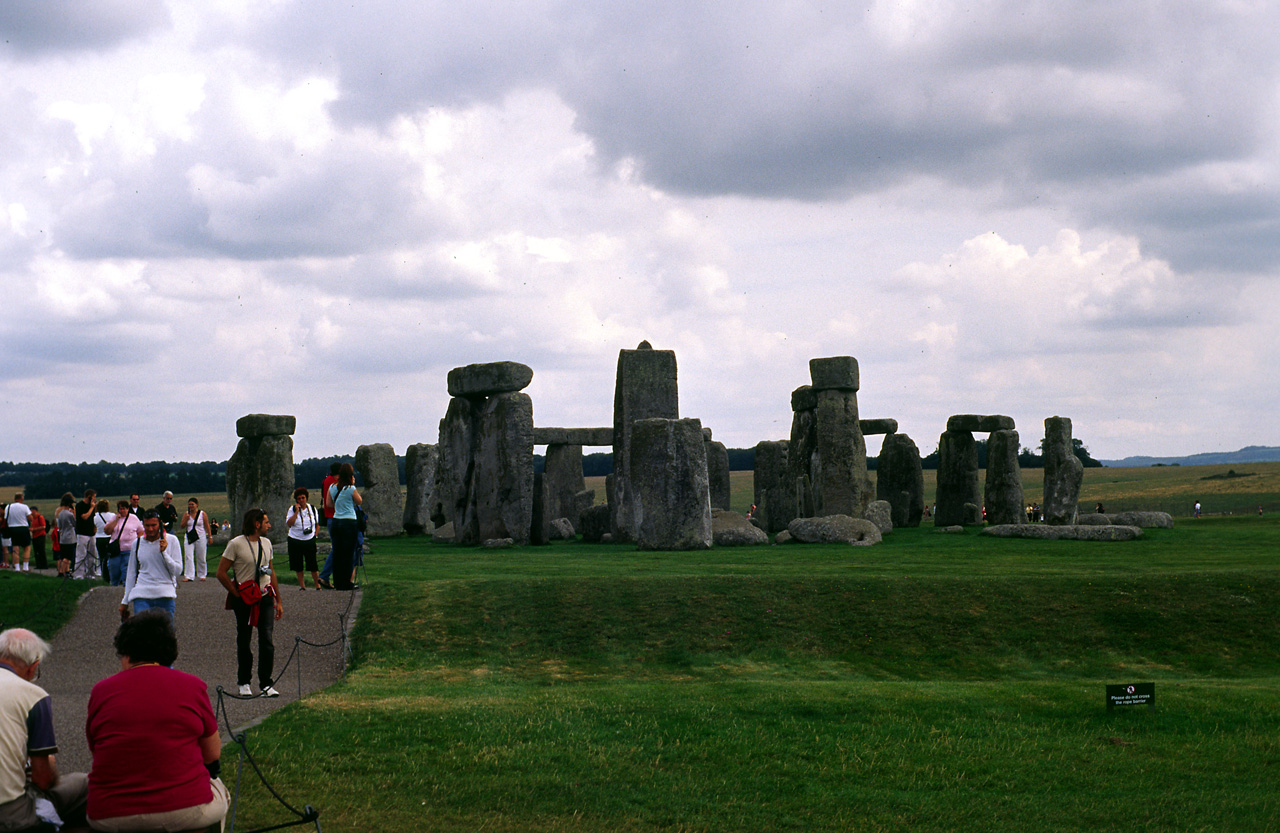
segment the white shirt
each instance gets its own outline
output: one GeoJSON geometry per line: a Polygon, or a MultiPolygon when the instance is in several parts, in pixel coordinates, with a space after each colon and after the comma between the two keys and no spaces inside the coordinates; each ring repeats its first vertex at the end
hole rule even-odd
{"type": "Polygon", "coordinates": [[[182,517],[182,527],[184,531],[190,531],[194,523],[197,532],[198,540],[207,540],[205,528],[207,516],[204,515],[203,510],[198,510],[197,514],[194,520],[189,516],[184,513],[182,517]]]}
{"type": "MultiPolygon", "coordinates": [[[[314,506],[308,504],[306,509],[295,523],[288,527],[288,537],[297,540],[309,540],[315,537],[316,531],[315,527],[318,520],[318,514],[314,506]],[[310,529],[309,535],[304,531],[310,529]]],[[[289,509],[286,517],[286,521],[299,515],[296,502],[289,509]]]]}
{"type": "Polygon", "coordinates": [[[15,502],[8,505],[5,512],[5,516],[10,527],[25,527],[29,526],[29,516],[31,512],[30,508],[24,504],[15,502]]]}
{"type": "Polygon", "coordinates": [[[99,513],[95,512],[93,516],[96,529],[95,537],[108,537],[108,533],[105,530],[105,525],[115,520],[117,516],[114,512],[99,513]]]}
{"type": "Polygon", "coordinates": [[[176,580],[183,568],[181,557],[182,551],[177,537],[166,532],[167,546],[162,554],[159,540],[149,541],[143,536],[136,541],[133,555],[129,559],[122,604],[127,604],[136,598],[150,599],[167,598],[176,598],[176,580]]]}

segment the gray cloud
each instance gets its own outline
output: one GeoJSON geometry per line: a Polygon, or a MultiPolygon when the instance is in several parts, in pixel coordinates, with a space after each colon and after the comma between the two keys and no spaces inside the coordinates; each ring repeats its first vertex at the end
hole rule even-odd
{"type": "Polygon", "coordinates": [[[171,23],[165,0],[92,0],[71,5],[43,0],[5,0],[0,6],[0,54],[7,52],[30,56],[53,53],[108,49],[128,41],[168,27],[171,23]]]}

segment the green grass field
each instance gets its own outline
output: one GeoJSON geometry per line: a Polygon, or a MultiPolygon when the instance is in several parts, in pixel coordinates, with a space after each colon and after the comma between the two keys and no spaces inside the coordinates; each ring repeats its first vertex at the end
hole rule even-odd
{"type": "MultiPolygon", "coordinates": [[[[684,553],[639,553],[627,546],[573,544],[506,551],[481,551],[404,539],[375,542],[356,637],[356,663],[343,682],[282,711],[250,734],[252,746],[287,799],[320,807],[325,830],[655,831],[660,830],[968,830],[1013,829],[1272,830],[1280,827],[1275,771],[1280,764],[1280,654],[1275,611],[1280,604],[1280,518],[1190,520],[1131,544],[1034,543],[899,529],[874,549],[793,546],[684,553]],[[1106,712],[1105,683],[1156,681],[1157,709],[1106,712]]],[[[247,787],[238,824],[260,826],[286,820],[259,789],[247,787]]]]}

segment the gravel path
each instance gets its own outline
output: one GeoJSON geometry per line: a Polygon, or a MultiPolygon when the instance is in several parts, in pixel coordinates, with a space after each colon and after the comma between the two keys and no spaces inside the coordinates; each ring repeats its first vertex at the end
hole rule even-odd
{"type": "MultiPolygon", "coordinates": [[[[59,749],[58,764],[62,771],[88,771],[91,763],[84,731],[89,694],[94,683],[121,670],[111,642],[120,621],[118,611],[124,588],[99,586],[86,593],[72,619],[51,642],[54,652],[42,666],[39,684],[51,694],[59,749]]],[[[346,612],[346,631],[353,629],[361,592],[301,590],[293,584],[280,586],[285,616],[275,624],[274,637],[278,698],[225,699],[227,717],[236,729],[259,719],[306,694],[330,685],[340,677],[344,660],[342,642],[323,648],[300,645],[291,665],[281,674],[298,637],[317,644],[327,643],[341,636],[341,617],[346,612]]],[[[232,612],[223,609],[226,592],[212,575],[207,581],[179,582],[176,608],[179,654],[175,667],[206,680],[212,704],[217,708],[217,686],[232,694],[236,692],[235,622],[232,612]]],[[[253,685],[257,692],[256,635],[254,639],[255,666],[253,685]]],[[[229,740],[219,713],[225,742],[229,740]]]]}

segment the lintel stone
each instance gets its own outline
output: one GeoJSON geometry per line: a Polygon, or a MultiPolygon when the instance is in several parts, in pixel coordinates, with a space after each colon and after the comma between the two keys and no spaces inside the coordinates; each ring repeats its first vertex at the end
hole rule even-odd
{"type": "Polygon", "coordinates": [[[793,412],[810,411],[817,407],[817,397],[815,389],[811,386],[805,385],[794,390],[791,395],[791,405],[793,412]]]}
{"type": "Polygon", "coordinates": [[[859,391],[859,370],[856,358],[849,356],[833,357],[811,359],[809,363],[812,386],[816,390],[834,390],[859,391]]]}
{"type": "Polygon", "coordinates": [[[958,414],[949,417],[947,421],[946,430],[950,431],[981,432],[981,425],[984,415],[972,414],[958,414]]]}
{"type": "Polygon", "coordinates": [[[532,381],[533,371],[528,365],[510,361],[473,364],[450,370],[447,376],[448,392],[452,397],[480,397],[523,390],[532,381]]]}
{"type": "Polygon", "coordinates": [[[296,429],[296,417],[291,415],[249,414],[238,419],[236,423],[237,436],[241,438],[252,438],[279,435],[292,435],[296,429]]]}
{"type": "Polygon", "coordinates": [[[614,439],[614,429],[610,427],[575,428],[545,427],[534,429],[534,445],[612,446],[614,439]]]}
{"type": "Polygon", "coordinates": [[[987,415],[982,418],[979,424],[978,431],[989,433],[1001,430],[1015,430],[1015,423],[1013,417],[1002,415],[987,415]]]}
{"type": "Polygon", "coordinates": [[[864,436],[871,435],[892,434],[897,433],[898,427],[897,421],[893,419],[881,418],[883,419],[874,419],[860,420],[859,423],[861,432],[864,436]]]}

